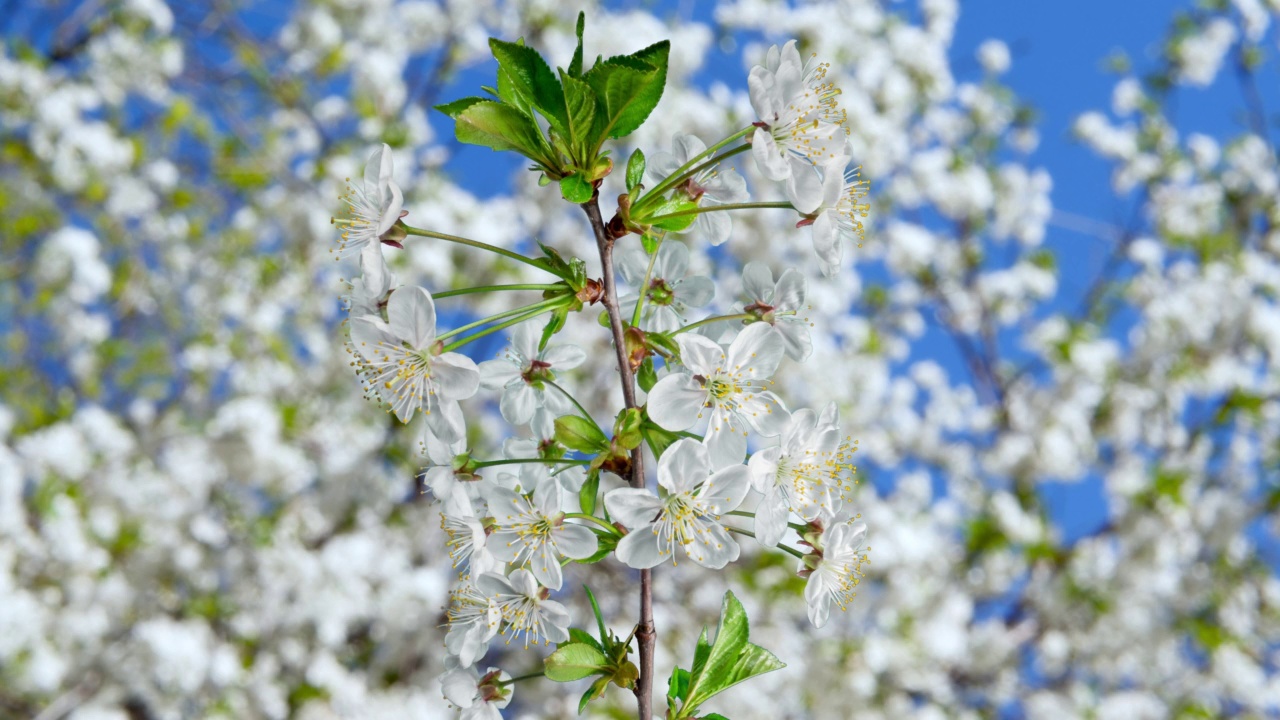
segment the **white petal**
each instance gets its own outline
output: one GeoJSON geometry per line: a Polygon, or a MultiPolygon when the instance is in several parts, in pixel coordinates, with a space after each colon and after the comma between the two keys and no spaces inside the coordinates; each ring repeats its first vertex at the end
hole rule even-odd
{"type": "Polygon", "coordinates": [[[674,157],[680,160],[682,164],[697,156],[705,151],[707,146],[698,138],[691,134],[677,132],[673,137],[672,144],[674,157]]]}
{"type": "Polygon", "coordinates": [[[646,175],[650,183],[654,185],[669,177],[682,166],[684,161],[680,160],[670,153],[664,151],[660,151],[652,154],[648,159],[646,165],[646,175]]]}
{"type": "Polygon", "coordinates": [[[370,295],[370,301],[378,299],[386,292],[390,285],[391,275],[382,252],[381,243],[369,243],[361,250],[360,261],[362,276],[361,280],[366,292],[370,295]]]}
{"type": "Polygon", "coordinates": [[[436,315],[433,301],[429,293],[421,287],[405,287],[392,294],[388,304],[388,317],[392,331],[401,339],[417,350],[424,350],[433,342],[436,332],[436,315]]]}
{"type": "Polygon", "coordinates": [[[612,519],[626,528],[633,530],[652,523],[663,509],[662,501],[649,490],[641,488],[618,488],[605,494],[605,505],[612,519]]]}
{"type": "Polygon", "coordinates": [[[707,195],[717,202],[724,203],[735,203],[747,201],[750,197],[745,180],[742,175],[732,168],[721,168],[717,174],[703,184],[707,195]]]}
{"type": "Polygon", "coordinates": [[[775,326],[784,346],[785,355],[797,361],[804,361],[809,357],[812,351],[812,343],[808,324],[802,321],[788,322],[778,321],[775,326]]]}
{"type": "Polygon", "coordinates": [[[640,248],[633,248],[618,257],[615,266],[618,272],[629,285],[638,288],[643,282],[649,267],[649,256],[640,248]]]}
{"type": "Polygon", "coordinates": [[[766,264],[759,261],[751,261],[743,269],[742,274],[743,292],[754,302],[762,302],[774,306],[773,297],[775,289],[772,272],[766,264]]]}
{"type": "Polygon", "coordinates": [[[778,461],[781,453],[781,447],[774,446],[759,450],[752,454],[748,462],[748,466],[751,477],[752,486],[757,492],[765,493],[775,485],[778,461]]]}
{"type": "Polygon", "coordinates": [[[686,277],[677,283],[673,289],[675,298],[689,307],[700,308],[710,303],[715,293],[715,284],[709,277],[700,275],[686,277]]]}
{"type": "Polygon", "coordinates": [[[791,171],[791,166],[782,155],[774,139],[767,129],[757,128],[753,135],[752,146],[752,154],[758,167],[762,174],[772,181],[780,181],[787,180],[791,171]]]}
{"type": "Polygon", "coordinates": [[[747,439],[744,433],[733,428],[727,418],[719,423],[714,416],[704,441],[707,447],[712,467],[717,469],[742,463],[746,454],[747,446],[747,439]]]}
{"type": "Polygon", "coordinates": [[[466,439],[465,421],[460,407],[456,401],[440,400],[432,410],[426,413],[426,423],[431,432],[445,442],[451,443],[466,439]]]}
{"type": "Polygon", "coordinates": [[[659,249],[653,272],[654,277],[672,281],[678,280],[684,277],[688,270],[689,252],[688,247],[678,241],[670,240],[663,243],[659,249]]]}
{"type": "Polygon", "coordinates": [[[843,255],[836,218],[836,210],[827,210],[818,215],[812,226],[812,239],[815,252],[825,265],[838,265],[843,255]]]}
{"type": "Polygon", "coordinates": [[[400,188],[394,181],[390,181],[387,186],[389,191],[388,196],[384,198],[385,206],[380,207],[381,213],[377,230],[379,236],[387,232],[399,220],[403,205],[403,194],[400,188]]]}
{"type": "Polygon", "coordinates": [[[826,590],[824,576],[820,573],[814,572],[809,578],[805,588],[805,598],[808,605],[808,615],[811,622],[816,628],[822,628],[829,619],[831,595],[826,590]]]}
{"type": "Polygon", "coordinates": [[[582,348],[575,345],[559,345],[548,347],[542,354],[542,360],[550,364],[553,370],[558,372],[575,368],[582,364],[586,359],[586,353],[582,348]]]}
{"type": "Polygon", "coordinates": [[[652,525],[644,525],[635,529],[620,540],[615,551],[619,560],[629,567],[636,569],[647,569],[657,566],[671,557],[668,549],[660,547],[659,538],[652,525]]]}
{"type": "Polygon", "coordinates": [[[698,500],[701,505],[714,515],[722,515],[737,509],[745,499],[750,485],[750,472],[746,465],[739,464],[722,468],[709,478],[699,491],[698,500]]]}
{"type": "Polygon", "coordinates": [[[730,370],[743,373],[752,380],[763,381],[774,374],[783,355],[784,350],[771,325],[762,322],[749,325],[740,332],[726,352],[725,365],[730,370]]]}
{"type": "Polygon", "coordinates": [[[683,333],[675,338],[681,352],[681,361],[683,365],[694,373],[705,376],[709,376],[726,367],[726,354],[724,349],[709,338],[697,334],[683,333]]]}
{"type": "Polygon", "coordinates": [[[525,322],[518,325],[513,332],[511,344],[513,349],[523,358],[526,365],[533,359],[538,357],[538,347],[541,338],[542,326],[531,322],[525,322]]]}
{"type": "Polygon", "coordinates": [[[695,563],[710,569],[720,569],[739,557],[740,547],[720,524],[715,522],[705,522],[701,532],[695,533],[691,542],[684,547],[686,553],[695,563]]]}
{"type": "Polygon", "coordinates": [[[479,387],[480,375],[478,368],[472,359],[459,353],[447,352],[434,357],[431,366],[431,373],[436,385],[436,391],[441,400],[452,401],[467,399],[475,395],[479,387]]]}
{"type": "Polygon", "coordinates": [[[790,415],[779,399],[771,392],[766,391],[755,395],[741,403],[739,412],[757,433],[764,437],[773,437],[782,433],[786,428],[790,420],[790,415]]]}
{"type": "Polygon", "coordinates": [[[382,206],[387,194],[387,187],[391,180],[393,172],[393,159],[390,147],[384,143],[372,152],[365,166],[364,179],[365,192],[371,197],[375,199],[378,207],[382,206]]]}
{"type": "Polygon", "coordinates": [[[683,493],[690,492],[709,477],[712,470],[706,449],[697,440],[682,438],[669,446],[659,461],[657,473],[659,485],[672,493],[683,493]]]}
{"type": "Polygon", "coordinates": [[[695,221],[694,229],[704,235],[707,240],[711,245],[716,246],[723,244],[730,236],[732,231],[732,221],[729,212],[720,211],[699,214],[695,221]]]}
{"type": "Polygon", "coordinates": [[[533,552],[529,559],[529,566],[534,576],[540,584],[551,590],[560,590],[563,584],[563,575],[558,558],[545,546],[533,552]]]}
{"type": "Polygon", "coordinates": [[[776,547],[787,529],[787,523],[789,514],[785,497],[777,487],[773,487],[764,493],[764,497],[757,506],[755,521],[755,534],[760,544],[766,547],[776,547]]]}
{"type": "Polygon", "coordinates": [[[593,532],[584,526],[565,524],[555,532],[555,540],[557,548],[561,554],[572,559],[583,559],[595,554],[598,548],[598,538],[593,532]]]}
{"type": "Polygon", "coordinates": [[[482,361],[478,366],[481,385],[487,389],[494,390],[504,388],[508,383],[521,377],[521,369],[504,358],[482,361]]]}
{"type": "Polygon", "coordinates": [[[777,309],[792,311],[797,311],[802,309],[805,303],[806,293],[806,282],[804,276],[793,268],[788,268],[779,278],[774,291],[774,301],[772,305],[777,309]]]}
{"type": "Polygon", "coordinates": [[[449,701],[460,708],[470,708],[477,698],[477,687],[478,679],[473,671],[466,667],[460,667],[449,672],[441,677],[441,686],[444,697],[449,701]]]}
{"type": "Polygon", "coordinates": [[[509,384],[504,390],[500,402],[500,408],[503,418],[513,425],[522,425],[531,421],[534,413],[537,398],[532,388],[524,381],[509,384]]]}
{"type": "MultiPolygon", "coordinates": [[[[761,67],[757,66],[750,71],[748,78],[749,99],[758,117],[765,123],[774,123],[781,109],[777,100],[776,80],[773,72],[761,67]]],[[[759,135],[761,130],[756,130],[759,135]]]]}
{"type": "Polygon", "coordinates": [[[807,215],[814,212],[821,206],[823,194],[821,180],[815,167],[803,160],[793,156],[787,159],[791,168],[785,183],[785,189],[788,199],[801,214],[807,215]]]}
{"type": "Polygon", "coordinates": [[[371,361],[375,360],[375,351],[381,346],[390,346],[398,348],[402,345],[399,340],[390,330],[389,326],[379,319],[372,317],[360,317],[351,319],[350,330],[352,343],[356,351],[364,358],[371,361]]]}
{"type": "MultiPolygon", "coordinates": [[[[653,422],[665,429],[675,431],[685,430],[694,425],[702,413],[707,395],[705,388],[688,374],[677,373],[661,378],[649,392],[647,401],[648,415],[653,422]]],[[[680,336],[681,339],[689,336],[688,332],[680,336]]]]}

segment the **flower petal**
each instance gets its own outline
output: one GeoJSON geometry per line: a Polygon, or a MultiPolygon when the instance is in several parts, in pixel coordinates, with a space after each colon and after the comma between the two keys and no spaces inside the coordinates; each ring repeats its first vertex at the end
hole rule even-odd
{"type": "Polygon", "coordinates": [[[683,438],[670,445],[659,460],[657,474],[659,485],[672,493],[684,493],[691,492],[700,484],[707,480],[712,470],[705,447],[694,439],[683,438]]]}
{"type": "Polygon", "coordinates": [[[578,345],[563,345],[549,346],[541,355],[541,359],[551,365],[554,371],[570,370],[579,366],[586,360],[586,352],[578,345]]]}
{"type": "Polygon", "coordinates": [[[781,452],[781,447],[773,446],[756,451],[752,454],[747,465],[749,469],[752,486],[757,492],[766,493],[775,485],[778,462],[781,452]]]}
{"type": "Polygon", "coordinates": [[[430,431],[443,441],[449,443],[457,442],[464,439],[466,434],[465,425],[465,419],[457,402],[448,400],[442,400],[437,403],[435,408],[425,413],[425,421],[430,431]]]}
{"type": "Polygon", "coordinates": [[[500,359],[489,360],[479,363],[478,368],[481,386],[487,389],[494,390],[504,388],[508,383],[521,377],[521,370],[507,359],[499,358],[500,359]]]}
{"type": "Polygon", "coordinates": [[[690,542],[684,546],[684,550],[691,560],[704,567],[711,569],[721,569],[740,556],[740,546],[718,522],[706,522],[697,532],[695,532],[690,542]]]}
{"type": "Polygon", "coordinates": [[[620,540],[615,551],[619,560],[629,567],[636,569],[647,569],[657,566],[671,557],[670,549],[661,547],[660,538],[653,525],[643,525],[633,530],[620,540]]]}
{"type": "Polygon", "coordinates": [[[752,155],[761,173],[774,182],[787,180],[791,172],[791,166],[783,156],[774,139],[767,129],[757,128],[753,135],[752,144],[752,155]]]}
{"type": "Polygon", "coordinates": [[[771,487],[765,493],[763,498],[757,506],[754,528],[757,540],[765,547],[776,547],[787,529],[787,523],[789,514],[785,495],[776,487],[771,487]]]}
{"type": "Polygon", "coordinates": [[[480,378],[479,370],[472,359],[459,353],[446,352],[432,358],[431,372],[435,383],[436,394],[443,400],[454,401],[467,399],[475,395],[479,388],[480,378]]]}
{"type": "Polygon", "coordinates": [[[550,590],[560,590],[563,584],[563,576],[558,557],[550,551],[546,544],[544,544],[532,552],[528,560],[530,570],[539,583],[550,590]]]}
{"type": "Polygon", "coordinates": [[[503,418],[513,425],[523,425],[532,419],[536,405],[537,398],[533,389],[526,383],[522,381],[509,384],[504,390],[500,402],[500,408],[503,418]]]}
{"type": "Polygon", "coordinates": [[[725,350],[718,344],[706,337],[697,334],[683,333],[675,338],[681,352],[681,361],[683,365],[694,373],[705,376],[709,376],[725,368],[727,363],[725,350]]]}
{"type": "Polygon", "coordinates": [[[557,549],[563,555],[572,559],[581,559],[589,557],[597,552],[598,546],[598,537],[585,526],[564,524],[554,534],[557,549]]]}
{"type": "Polygon", "coordinates": [[[633,530],[652,523],[662,511],[663,505],[661,500],[649,490],[641,488],[618,488],[605,494],[605,504],[612,518],[626,528],[633,530]]]}
{"type": "Polygon", "coordinates": [[[714,283],[708,276],[695,275],[686,277],[675,285],[673,292],[677,300],[692,308],[700,308],[711,302],[715,293],[714,283]]]}
{"type": "Polygon", "coordinates": [[[388,303],[388,317],[392,332],[416,350],[426,349],[433,342],[436,332],[436,315],[433,300],[428,291],[420,287],[405,287],[393,293],[388,303]]]}
{"type": "Polygon", "coordinates": [[[679,280],[684,277],[688,270],[689,250],[682,242],[670,240],[663,243],[659,249],[653,272],[654,277],[671,281],[679,280]]]}
{"type": "Polygon", "coordinates": [[[790,166],[790,170],[786,178],[785,187],[786,195],[797,211],[804,215],[811,214],[822,206],[823,191],[821,179],[818,174],[817,169],[806,161],[791,155],[787,160],[790,166]]]}
{"type": "Polygon", "coordinates": [[[722,515],[737,509],[745,499],[751,483],[750,471],[746,465],[739,464],[722,468],[709,477],[699,490],[698,501],[706,510],[715,515],[722,515]]]}
{"type": "Polygon", "coordinates": [[[743,329],[730,345],[725,355],[725,367],[735,372],[741,373],[751,380],[764,381],[775,373],[785,351],[774,334],[773,327],[767,323],[752,323],[743,329]]]}
{"type": "MultiPolygon", "coordinates": [[[[690,375],[685,373],[675,373],[662,378],[649,392],[647,402],[648,413],[651,420],[664,429],[675,431],[681,431],[693,426],[701,415],[706,401],[707,393],[704,387],[690,375]]],[[[679,338],[686,338],[690,334],[684,333],[679,338]]]]}
{"type": "Polygon", "coordinates": [[[775,287],[771,270],[765,263],[758,261],[753,261],[745,264],[742,273],[743,292],[754,302],[760,302],[771,305],[775,305],[773,297],[775,293],[775,287]]]}
{"type": "Polygon", "coordinates": [[[804,276],[794,268],[789,268],[781,274],[774,290],[774,300],[773,305],[776,309],[792,311],[799,311],[804,307],[806,296],[806,282],[804,276]]]}
{"type": "Polygon", "coordinates": [[[391,229],[399,219],[403,206],[403,194],[399,186],[393,181],[389,181],[387,187],[389,193],[382,201],[386,204],[379,207],[381,211],[377,232],[379,237],[391,229]]]}
{"type": "Polygon", "coordinates": [[[812,352],[812,342],[808,324],[800,320],[788,321],[790,322],[777,321],[775,327],[784,346],[784,351],[786,355],[794,360],[802,362],[808,358],[812,352]]]}
{"type": "Polygon", "coordinates": [[[739,405],[739,413],[762,437],[773,437],[782,433],[786,428],[790,420],[790,414],[778,398],[771,392],[766,391],[747,398],[739,405]]]}
{"type": "Polygon", "coordinates": [[[694,225],[695,230],[703,234],[711,245],[716,246],[723,244],[729,237],[732,231],[732,219],[727,211],[702,213],[698,215],[694,225]]]}
{"type": "Polygon", "coordinates": [[[745,433],[733,427],[727,417],[722,420],[713,416],[704,441],[707,447],[712,467],[717,469],[742,463],[746,454],[747,446],[747,439],[745,433]]]}

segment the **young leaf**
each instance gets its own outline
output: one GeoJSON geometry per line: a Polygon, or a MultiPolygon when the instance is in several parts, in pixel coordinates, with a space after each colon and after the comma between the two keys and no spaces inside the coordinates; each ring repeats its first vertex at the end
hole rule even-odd
{"type": "Polygon", "coordinates": [[[589,473],[579,493],[579,502],[582,512],[588,514],[592,514],[596,506],[598,495],[600,476],[600,472],[597,468],[589,473]]]}
{"type": "Polygon", "coordinates": [[[566,74],[562,71],[560,76],[564,94],[564,99],[567,123],[565,136],[571,151],[569,155],[581,166],[587,165],[592,159],[589,154],[593,148],[592,126],[595,121],[596,107],[596,99],[591,87],[581,80],[566,74]]]}
{"type": "Polygon", "coordinates": [[[619,413],[614,423],[614,434],[615,442],[624,449],[629,450],[639,447],[643,439],[641,431],[643,420],[643,413],[637,408],[628,408],[619,413]]]}
{"type": "Polygon", "coordinates": [[[748,642],[749,631],[747,618],[741,605],[731,591],[726,593],[719,625],[714,642],[704,650],[705,630],[696,653],[686,702],[681,711],[682,716],[688,717],[709,698],[749,678],[781,668],[785,665],[768,651],[748,642]]]}
{"type": "Polygon", "coordinates": [[[589,600],[594,616],[597,621],[599,634],[601,643],[609,643],[608,634],[605,622],[597,601],[593,593],[588,586],[584,585],[583,587],[589,600]]]}
{"type": "Polygon", "coordinates": [[[651,357],[647,357],[642,363],[637,374],[637,381],[641,388],[646,393],[650,391],[657,381],[656,371],[653,365],[653,361],[651,357]]]}
{"type": "Polygon", "coordinates": [[[554,424],[556,440],[570,449],[585,453],[597,453],[609,448],[609,440],[604,434],[592,421],[576,415],[567,415],[556,419],[554,424]]]}
{"type": "Polygon", "coordinates": [[[647,232],[642,235],[641,240],[642,246],[647,255],[651,255],[659,248],[659,239],[652,234],[647,232]]]}
{"type": "Polygon", "coordinates": [[[583,78],[595,92],[597,97],[597,116],[594,131],[596,143],[600,144],[607,138],[622,137],[634,130],[648,115],[653,108],[641,105],[646,90],[659,79],[658,69],[646,63],[626,57],[615,57],[594,66],[583,78]]]}
{"type": "Polygon", "coordinates": [[[598,640],[584,630],[577,628],[569,628],[569,634],[570,638],[568,642],[558,645],[562,646],[573,643],[581,643],[589,645],[599,650],[603,653],[604,649],[598,640]]]}
{"type": "Polygon", "coordinates": [[[596,699],[602,696],[609,683],[610,678],[606,676],[602,676],[595,681],[584,693],[580,700],[578,708],[578,714],[581,715],[587,704],[596,699]]]}
{"type": "Polygon", "coordinates": [[[568,74],[575,78],[581,77],[582,73],[583,53],[583,41],[585,22],[585,13],[580,11],[577,21],[576,29],[577,45],[572,59],[569,66],[568,74]]]}
{"type": "Polygon", "coordinates": [[[570,682],[596,674],[607,667],[607,658],[598,648],[585,643],[569,643],[561,647],[545,659],[544,664],[546,677],[556,682],[570,682]]]}
{"type": "Polygon", "coordinates": [[[669,700],[669,704],[676,699],[683,700],[687,697],[687,693],[690,679],[690,672],[679,667],[675,667],[669,680],[667,696],[669,700]]]}
{"type": "Polygon", "coordinates": [[[634,194],[636,187],[642,182],[644,173],[646,168],[646,160],[642,151],[637,148],[631,155],[627,163],[625,179],[628,193],[634,194]]]}
{"type": "Polygon", "coordinates": [[[589,202],[594,193],[594,187],[582,177],[581,173],[577,172],[560,179],[560,189],[565,200],[577,204],[589,202]]]}
{"type": "Polygon", "coordinates": [[[533,49],[523,45],[491,38],[489,43],[493,55],[507,75],[516,94],[543,114],[554,128],[562,134],[567,135],[566,129],[567,121],[563,91],[546,61],[533,49]]]}
{"type": "Polygon", "coordinates": [[[544,350],[551,337],[558,332],[565,326],[569,309],[565,306],[554,311],[544,328],[539,343],[539,351],[544,350]]]}
{"type": "Polygon", "coordinates": [[[447,103],[437,105],[433,107],[451,118],[455,119],[465,110],[476,103],[487,101],[487,99],[482,97],[466,97],[447,103]]]}
{"type": "Polygon", "coordinates": [[[494,101],[479,101],[470,105],[457,116],[455,127],[456,138],[463,143],[485,146],[497,151],[514,150],[537,162],[541,162],[541,134],[533,120],[527,117],[511,106],[494,101]]]}

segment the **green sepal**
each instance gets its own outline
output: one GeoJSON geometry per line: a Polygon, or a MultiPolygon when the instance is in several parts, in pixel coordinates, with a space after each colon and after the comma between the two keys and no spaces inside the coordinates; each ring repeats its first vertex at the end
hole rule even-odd
{"type": "Polygon", "coordinates": [[[643,440],[641,429],[644,418],[643,412],[637,408],[627,408],[620,412],[614,422],[614,443],[629,451],[639,446],[643,440]]]}
{"type": "Polygon", "coordinates": [[[600,673],[607,668],[607,658],[600,649],[591,644],[575,642],[562,645],[553,653],[544,660],[545,677],[557,682],[570,682],[600,673]]]}
{"type": "Polygon", "coordinates": [[[559,184],[562,195],[566,201],[576,204],[582,204],[590,201],[595,191],[594,186],[586,180],[580,172],[576,172],[561,179],[559,184]]]}
{"type": "Polygon", "coordinates": [[[597,504],[600,478],[600,471],[597,469],[589,472],[579,493],[579,502],[582,512],[588,514],[593,514],[597,504]]]}
{"type": "Polygon", "coordinates": [[[578,713],[580,716],[588,703],[602,696],[609,683],[611,678],[607,676],[602,676],[592,683],[579,700],[578,713]]]}
{"type": "Polygon", "coordinates": [[[656,458],[660,458],[663,453],[670,445],[679,440],[681,436],[673,432],[664,429],[646,419],[641,429],[644,438],[650,447],[656,458]]]}
{"type": "Polygon", "coordinates": [[[651,390],[658,380],[652,358],[648,356],[642,363],[637,372],[637,381],[642,390],[647,393],[651,390]]]}
{"type": "Polygon", "coordinates": [[[474,96],[462,98],[448,103],[435,105],[434,108],[451,118],[455,119],[464,111],[471,106],[479,102],[493,101],[487,98],[474,96]]]}
{"type": "Polygon", "coordinates": [[[637,148],[631,155],[628,160],[625,177],[628,194],[634,195],[637,188],[643,180],[644,173],[646,168],[646,159],[642,151],[637,148]]]}
{"type": "Polygon", "coordinates": [[[598,453],[609,449],[609,440],[594,422],[578,415],[567,415],[555,419],[555,439],[560,443],[570,449],[585,453],[598,453]]]}

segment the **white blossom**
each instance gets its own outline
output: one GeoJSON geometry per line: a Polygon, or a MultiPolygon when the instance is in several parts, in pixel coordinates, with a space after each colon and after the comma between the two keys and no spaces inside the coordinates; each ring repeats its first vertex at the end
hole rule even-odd
{"type": "Polygon", "coordinates": [[[686,314],[689,309],[703,307],[712,301],[715,290],[714,283],[708,276],[689,274],[689,250],[684,244],[673,240],[665,240],[652,257],[636,247],[619,257],[617,268],[624,280],[635,288],[635,292],[630,292],[620,298],[621,307],[628,316],[633,313],[637,302],[643,296],[644,304],[641,310],[641,327],[659,332],[670,333],[686,324],[686,314]]]}
{"type": "Polygon", "coordinates": [[[515,426],[531,422],[539,411],[546,412],[549,421],[574,409],[572,403],[562,390],[552,386],[558,373],[578,367],[586,358],[586,353],[578,346],[549,344],[540,351],[541,328],[537,323],[526,322],[519,325],[513,333],[511,344],[500,358],[479,364],[480,382],[486,389],[502,389],[501,410],[504,418],[515,426]]]}
{"type": "Polygon", "coordinates": [[[484,676],[480,676],[472,667],[459,667],[448,672],[440,678],[442,692],[446,699],[462,710],[458,720],[501,720],[502,716],[499,710],[506,707],[511,701],[514,693],[514,686],[509,684],[511,679],[510,675],[495,668],[489,668],[484,676]]]}
{"type": "Polygon", "coordinates": [[[529,567],[537,581],[551,590],[559,590],[562,585],[561,558],[582,559],[592,556],[597,550],[597,537],[587,527],[564,523],[563,490],[555,480],[549,477],[538,483],[531,498],[503,488],[495,489],[490,500],[490,511],[493,517],[494,529],[488,544],[498,558],[517,567],[529,567]]]}
{"type": "Polygon", "coordinates": [[[476,587],[496,602],[501,612],[503,624],[502,634],[516,640],[523,634],[525,647],[542,642],[547,644],[565,642],[568,638],[568,627],[572,619],[567,610],[561,603],[547,599],[547,590],[540,586],[530,570],[518,569],[506,576],[496,573],[487,573],[476,577],[476,587]]]}
{"type": "MultiPolygon", "coordinates": [[[[741,203],[749,199],[746,183],[742,176],[733,168],[712,166],[699,171],[673,189],[704,208],[727,203],[741,203]]],[[[706,151],[707,147],[697,136],[677,132],[672,139],[672,151],[655,153],[647,159],[646,172],[654,186],[672,176],[683,166],[706,151]]],[[[732,222],[729,213],[724,211],[712,211],[698,214],[691,228],[704,237],[713,245],[721,245],[732,232],[732,222]]]]}
{"type": "Polygon", "coordinates": [[[804,361],[812,352],[812,341],[810,335],[811,322],[806,311],[810,308],[805,304],[806,286],[804,276],[794,268],[787,268],[774,284],[772,272],[766,264],[754,260],[744,266],[742,274],[743,291],[750,301],[744,308],[744,312],[759,314],[762,320],[772,325],[777,332],[787,356],[798,361],[804,361]]]}
{"type": "Polygon", "coordinates": [[[393,170],[393,161],[390,147],[384,144],[372,152],[367,162],[362,183],[349,184],[346,192],[342,197],[349,207],[349,215],[334,221],[342,230],[339,244],[335,252],[338,259],[363,253],[368,247],[379,245],[382,238],[402,216],[403,192],[392,178],[393,170]]]}
{"type": "Polygon", "coordinates": [[[805,589],[805,595],[810,621],[816,627],[822,628],[828,620],[832,602],[844,611],[856,595],[856,588],[864,576],[863,565],[869,561],[864,547],[867,525],[861,522],[838,521],[829,525],[822,534],[817,551],[818,564],[809,574],[805,589]]]}

